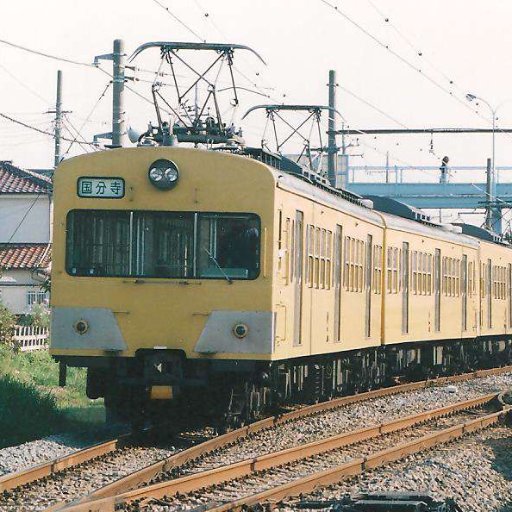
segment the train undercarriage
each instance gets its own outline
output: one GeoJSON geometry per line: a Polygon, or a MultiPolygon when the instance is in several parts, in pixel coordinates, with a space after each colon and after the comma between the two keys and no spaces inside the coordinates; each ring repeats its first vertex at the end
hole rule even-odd
{"type": "Polygon", "coordinates": [[[300,403],[312,403],[340,396],[358,393],[403,382],[420,380],[506,365],[512,361],[512,338],[488,337],[471,340],[447,340],[443,342],[415,343],[393,345],[272,362],[252,361],[187,360],[180,351],[156,350],[139,351],[136,358],[88,358],[87,362],[73,358],[61,358],[60,362],[69,366],[88,366],[87,395],[91,398],[104,397],[108,421],[142,421],[147,417],[165,415],[171,403],[174,411],[187,408],[218,419],[219,426],[236,426],[257,418],[267,411],[278,411],[280,407],[300,403]]]}

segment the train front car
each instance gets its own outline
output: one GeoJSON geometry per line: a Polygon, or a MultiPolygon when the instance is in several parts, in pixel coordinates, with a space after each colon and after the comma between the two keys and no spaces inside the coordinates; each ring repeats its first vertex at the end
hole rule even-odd
{"type": "MultiPolygon", "coordinates": [[[[87,395],[92,398],[104,396],[108,412],[127,414],[138,410],[153,399],[171,399],[216,390],[219,404],[230,401],[232,414],[241,414],[244,404],[238,393],[252,392],[256,408],[264,403],[267,394],[264,382],[272,355],[274,331],[272,309],[271,268],[275,179],[268,167],[252,159],[225,153],[182,148],[151,148],[121,149],[74,158],[61,164],[55,174],[54,249],[52,276],[52,327],[51,354],[64,365],[88,368],[87,395]]],[[[212,399],[203,403],[212,404],[216,400],[212,391],[212,399]]]]}

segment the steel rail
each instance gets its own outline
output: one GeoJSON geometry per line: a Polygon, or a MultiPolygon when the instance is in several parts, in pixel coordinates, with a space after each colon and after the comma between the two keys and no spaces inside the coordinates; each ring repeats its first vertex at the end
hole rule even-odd
{"type": "Polygon", "coordinates": [[[249,507],[265,503],[271,507],[282,500],[311,492],[318,488],[337,483],[346,478],[359,475],[368,470],[376,468],[437,446],[460,438],[464,435],[489,427],[499,422],[510,409],[502,410],[424,436],[418,439],[403,443],[395,447],[383,450],[364,458],[356,459],[342,465],[295,480],[286,484],[209,509],[208,512],[223,512],[244,510],[249,507]]]}
{"type": "MultiPolygon", "coordinates": [[[[197,445],[164,459],[102,487],[70,504],[75,504],[117,495],[149,482],[162,472],[166,472],[214,451],[236,442],[250,435],[291,421],[355,403],[445,384],[512,372],[512,365],[503,367],[475,371],[463,374],[404,384],[335,399],[298,409],[282,415],[267,418],[197,445]]],[[[18,487],[52,475],[110,452],[114,451],[120,447],[116,443],[119,439],[90,447],[25,470],[0,477],[0,492],[18,487]],[[109,450],[107,445],[113,443],[109,450]],[[101,453],[102,444],[105,451],[101,453]]],[[[46,510],[51,511],[63,509],[71,503],[60,502],[55,504],[46,510]]]]}
{"type": "Polygon", "coordinates": [[[401,418],[370,427],[356,430],[351,432],[340,434],[316,441],[217,468],[162,482],[114,496],[70,506],[60,509],[69,512],[101,512],[114,511],[119,505],[133,502],[139,500],[143,501],[192,492],[242,477],[246,477],[258,472],[270,469],[361,442],[390,433],[406,429],[424,422],[453,414],[457,412],[481,406],[497,398],[497,392],[487,395],[401,418]]]}
{"type": "Polygon", "coordinates": [[[278,426],[291,421],[352,404],[364,401],[450,383],[457,382],[512,372],[512,366],[481,370],[454,376],[444,377],[399,385],[339,398],[305,407],[277,416],[269,417],[197,445],[157,462],[106,485],[79,499],[68,503],[60,502],[47,509],[47,512],[51,512],[63,509],[69,506],[118,495],[146,484],[152,480],[160,473],[169,471],[214,451],[234,443],[252,434],[278,426]]]}
{"type": "MultiPolygon", "coordinates": [[[[265,419],[193,447],[149,466],[140,471],[127,476],[101,488],[85,497],[81,501],[89,500],[118,494],[152,480],[158,473],[177,467],[219,448],[226,446],[251,434],[303,417],[327,410],[345,406],[357,402],[405,392],[450,382],[455,382],[497,374],[511,372],[512,366],[507,366],[488,370],[481,370],[465,374],[400,385],[341,398],[317,404],[279,416],[275,416],[265,419]]],[[[60,472],[114,451],[124,446],[130,434],[126,434],[117,438],[82,449],[72,453],[35,466],[0,477],[0,492],[7,491],[53,475],[60,472]]],[[[64,507],[66,503],[60,503],[50,508],[50,510],[64,507]]]]}
{"type": "Polygon", "coordinates": [[[126,445],[132,434],[125,434],[115,439],[93,445],[38,465],[17,472],[6,474],[0,478],[0,492],[7,491],[15,488],[41,479],[75,466],[112,452],[126,445]]]}

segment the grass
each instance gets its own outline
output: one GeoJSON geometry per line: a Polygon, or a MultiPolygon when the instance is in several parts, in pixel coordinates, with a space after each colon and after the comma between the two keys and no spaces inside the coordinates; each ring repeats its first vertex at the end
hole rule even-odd
{"type": "Polygon", "coordinates": [[[15,353],[6,346],[0,345],[0,448],[21,443],[53,434],[68,432],[87,432],[100,426],[104,420],[103,400],[89,400],[85,394],[85,385],[86,373],[84,369],[68,368],[67,383],[65,389],[58,386],[59,367],[45,350],[29,353],[15,353]]]}

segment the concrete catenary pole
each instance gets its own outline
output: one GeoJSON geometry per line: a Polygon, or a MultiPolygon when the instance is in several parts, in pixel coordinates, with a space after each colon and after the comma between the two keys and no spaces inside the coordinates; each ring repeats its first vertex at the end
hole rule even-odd
{"type": "Polygon", "coordinates": [[[492,161],[490,157],[487,160],[486,185],[486,219],[485,223],[486,229],[491,230],[492,228],[492,218],[493,210],[492,206],[493,198],[493,187],[492,183],[493,179],[492,172],[492,161]]]}
{"type": "Polygon", "coordinates": [[[124,96],[125,76],[125,70],[126,56],[124,52],[124,41],[116,38],[113,45],[113,107],[112,130],[112,147],[123,147],[126,133],[125,124],[124,96]]]}
{"type": "Polygon", "coordinates": [[[54,136],[54,167],[56,167],[60,164],[61,160],[61,147],[62,125],[62,71],[58,69],[57,76],[57,85],[56,100],[55,113],[54,136]]]}
{"type": "Polygon", "coordinates": [[[329,79],[328,88],[329,92],[328,97],[329,102],[328,141],[328,178],[331,185],[336,187],[336,173],[337,157],[336,134],[335,135],[336,127],[336,74],[335,70],[329,70],[329,79]]]}

